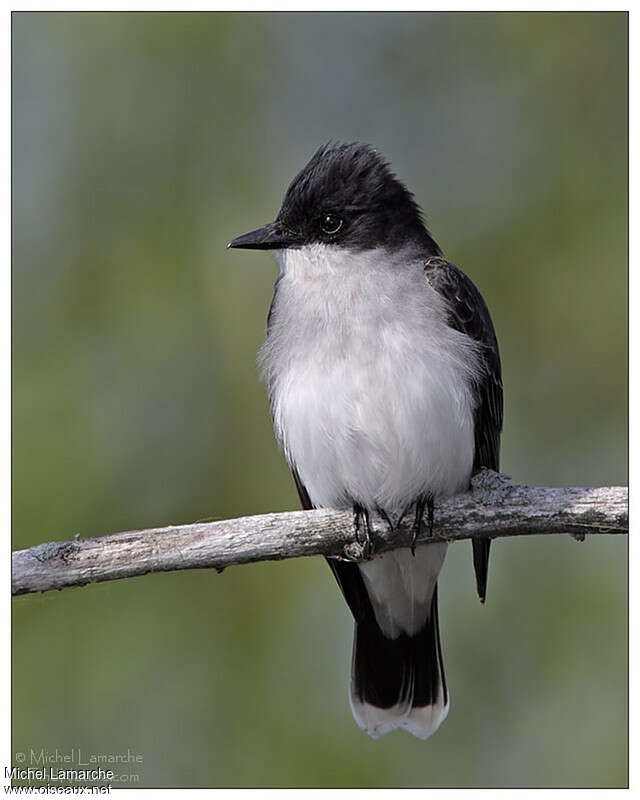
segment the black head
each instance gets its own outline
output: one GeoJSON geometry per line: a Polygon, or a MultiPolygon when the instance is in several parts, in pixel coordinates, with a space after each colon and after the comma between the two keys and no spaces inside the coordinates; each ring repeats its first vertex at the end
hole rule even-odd
{"type": "Polygon", "coordinates": [[[412,195],[396,177],[382,157],[371,146],[354,143],[342,145],[326,145],[319,149],[305,167],[293,180],[287,191],[276,221],[232,241],[228,247],[256,249],[281,249],[318,243],[331,244],[355,250],[362,250],[382,246],[395,249],[412,246],[426,254],[439,255],[440,250],[425,228],[421,213],[412,195]]]}

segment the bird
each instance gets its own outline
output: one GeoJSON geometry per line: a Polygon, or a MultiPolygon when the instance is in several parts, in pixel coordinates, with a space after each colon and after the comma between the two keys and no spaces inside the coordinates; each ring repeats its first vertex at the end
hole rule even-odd
{"type": "MultiPolygon", "coordinates": [[[[289,185],[275,221],[232,240],[227,247],[273,251],[280,267],[267,320],[267,335],[257,357],[267,390],[275,435],[284,452],[304,509],[328,508],[353,510],[355,533],[369,558],[359,562],[327,558],[355,622],[349,696],[356,724],[374,738],[400,728],[424,740],[436,732],[448,714],[449,702],[439,631],[437,584],[447,548],[446,541],[416,541],[427,528],[432,532],[434,510],[439,500],[469,489],[471,477],[483,467],[498,470],[503,401],[500,355],[494,327],[484,299],[463,270],[447,260],[429,231],[415,198],[375,147],[367,144],[330,142],[320,147],[289,185]],[[373,520],[378,518],[394,532],[405,519],[412,525],[412,545],[375,554],[373,520]]],[[[490,538],[472,539],[477,591],[482,603],[486,595],[490,538]]]]}

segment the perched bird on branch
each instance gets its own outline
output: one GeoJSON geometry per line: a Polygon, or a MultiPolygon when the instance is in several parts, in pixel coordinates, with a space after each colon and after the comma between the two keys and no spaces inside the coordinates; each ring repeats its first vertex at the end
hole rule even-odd
{"type": "MultiPolygon", "coordinates": [[[[352,711],[359,726],[375,737],[400,727],[423,739],[433,735],[447,715],[449,703],[439,636],[437,582],[448,545],[442,542],[415,545],[421,526],[433,524],[434,502],[467,489],[473,472],[484,466],[498,470],[502,409],[501,369],[497,342],[488,309],[471,279],[446,259],[426,228],[415,199],[373,147],[357,143],[322,146],[290,184],[275,222],[232,240],[228,247],[274,250],[281,268],[269,314],[267,336],[259,358],[268,389],[276,437],[284,450],[304,508],[353,508],[357,535],[372,548],[371,514],[380,514],[391,528],[412,515],[415,547],[375,555],[360,565],[329,558],[329,563],[356,621],[350,692],[352,711]]],[[[490,539],[473,539],[473,557],[479,597],[485,599],[490,539]]]]}

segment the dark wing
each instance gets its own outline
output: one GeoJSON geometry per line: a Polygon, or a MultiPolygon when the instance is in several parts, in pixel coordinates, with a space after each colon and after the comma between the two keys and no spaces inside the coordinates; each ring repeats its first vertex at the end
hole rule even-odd
{"type": "MultiPolygon", "coordinates": [[[[474,418],[475,439],[474,472],[484,467],[499,471],[499,449],[503,418],[503,395],[499,349],[491,317],[482,296],[473,283],[459,268],[440,257],[430,257],[425,264],[425,273],[430,284],[447,302],[449,309],[449,321],[451,326],[483,345],[482,351],[484,370],[474,389],[477,403],[474,418]]],[[[473,539],[473,556],[478,594],[483,603],[485,598],[490,545],[490,538],[473,539]]]]}
{"type": "Polygon", "coordinates": [[[292,468],[292,473],[303,510],[309,510],[313,509],[313,504],[312,504],[308,493],[301,481],[296,469],[292,468]]]}

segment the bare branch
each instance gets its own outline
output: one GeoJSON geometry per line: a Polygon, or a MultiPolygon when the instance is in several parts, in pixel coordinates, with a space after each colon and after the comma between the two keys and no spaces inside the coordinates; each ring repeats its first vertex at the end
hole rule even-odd
{"type": "MultiPolygon", "coordinates": [[[[164,571],[204,568],[224,569],[229,566],[253,562],[319,555],[355,560],[362,560],[362,546],[355,541],[352,515],[344,511],[322,509],[279,513],[113,534],[100,537],[45,544],[12,553],[12,591],[14,595],[82,585],[164,571]]],[[[537,534],[568,533],[583,539],[585,534],[622,534],[628,532],[628,489],[624,487],[583,488],[535,488],[512,486],[496,473],[486,471],[475,478],[473,491],[459,495],[437,504],[433,534],[423,531],[418,541],[437,540],[454,541],[482,536],[499,537],[537,534]]],[[[375,519],[375,548],[377,552],[410,545],[411,527],[409,520],[392,532],[383,520],[375,519]]]]}

